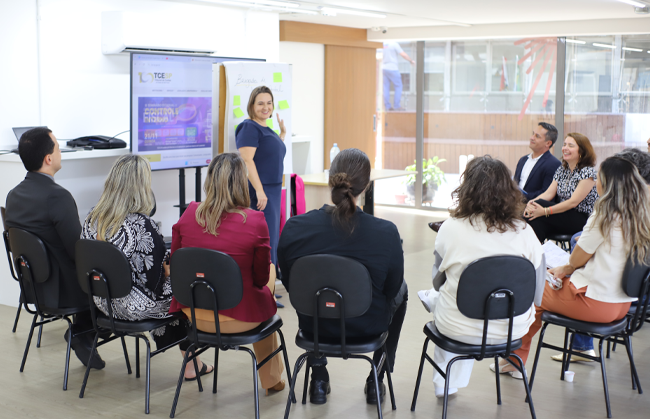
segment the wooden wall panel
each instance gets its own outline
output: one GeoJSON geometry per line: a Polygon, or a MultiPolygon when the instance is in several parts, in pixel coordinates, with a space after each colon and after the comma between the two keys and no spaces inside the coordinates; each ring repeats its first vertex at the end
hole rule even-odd
{"type": "Polygon", "coordinates": [[[374,49],[325,45],[325,110],[324,143],[324,168],[330,168],[329,152],[334,143],[337,143],[340,149],[351,148],[357,148],[367,153],[373,166],[375,157],[375,139],[373,129],[373,120],[375,109],[376,85],[376,53],[374,49]]]}
{"type": "Polygon", "coordinates": [[[379,42],[372,42],[367,40],[367,30],[355,28],[290,21],[280,21],[280,41],[300,42],[315,43],[327,45],[350,46],[374,49],[383,48],[383,43],[379,42]]]}

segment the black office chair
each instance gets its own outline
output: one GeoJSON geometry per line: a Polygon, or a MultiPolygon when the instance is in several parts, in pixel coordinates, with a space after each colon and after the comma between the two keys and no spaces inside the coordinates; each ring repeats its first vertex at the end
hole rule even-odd
{"type": "MultiPolygon", "coordinates": [[[[472,345],[453,340],[440,333],[433,322],[429,322],[424,326],[425,340],[412,401],[411,412],[415,409],[425,358],[445,380],[444,396],[442,418],[446,418],[447,412],[449,383],[447,378],[454,363],[460,360],[474,359],[479,361],[492,356],[498,370],[499,358],[506,360],[522,373],[532,419],[536,417],[524,365],[520,357],[513,352],[522,346],[522,339],[512,340],[513,318],[529,311],[533,303],[536,286],[536,273],[534,267],[530,261],[522,257],[506,255],[484,257],[470,263],[461,274],[457,294],[457,305],[460,312],[468,318],[484,320],[482,344],[472,345]],[[505,343],[494,345],[486,345],[489,320],[508,319],[508,336],[505,343]],[[427,353],[427,348],[430,341],[440,348],[459,355],[449,362],[444,373],[427,353]],[[518,359],[519,365],[511,361],[510,356],[518,359]]],[[[497,404],[501,404],[500,378],[497,370],[496,375],[497,404]]]]}
{"type": "Polygon", "coordinates": [[[72,322],[68,317],[88,310],[88,306],[71,308],[49,307],[40,303],[44,292],[43,285],[50,277],[50,262],[44,243],[36,236],[23,230],[11,227],[8,232],[8,239],[12,252],[13,264],[16,268],[16,273],[20,284],[22,297],[21,302],[27,312],[33,315],[32,322],[20,369],[23,372],[35,327],[44,325],[59,320],[64,320],[68,323],[66,357],[64,374],[63,391],[67,389],[71,343],[73,338],[93,331],[91,330],[73,333],[72,322]],[[29,308],[29,304],[33,304],[34,309],[29,308]],[[37,321],[39,315],[41,320],[37,321]]]}
{"type": "MultiPolygon", "coordinates": [[[[13,264],[11,253],[11,249],[9,241],[8,229],[6,223],[6,210],[4,206],[0,206],[0,216],[2,220],[3,230],[3,237],[11,276],[17,281],[19,281],[17,276],[15,272],[15,268],[13,264]]],[[[24,300],[22,293],[21,293],[17,310],[12,330],[12,334],[16,332],[17,326],[21,312],[22,304],[24,300]]],[[[39,328],[39,331],[36,348],[40,348],[42,333],[42,324],[39,328]]],[[[34,305],[31,301],[27,303],[34,305]]]]}
{"type": "MultiPolygon", "coordinates": [[[[296,361],[285,413],[285,419],[289,417],[291,402],[295,403],[294,393],[297,375],[309,355],[319,358],[323,356],[329,357],[365,359],[371,364],[375,386],[378,417],[383,418],[377,372],[385,367],[393,411],[396,407],[390,371],[385,365],[387,354],[385,343],[388,336],[388,331],[376,337],[354,338],[346,336],[345,320],[361,316],[366,313],[372,302],[372,281],[370,275],[364,265],[349,258],[332,255],[310,255],[298,259],[292,266],[291,275],[290,301],[298,313],[313,317],[313,335],[299,330],[296,336],[296,345],[306,351],[296,361]],[[319,319],[340,319],[340,338],[331,338],[319,336],[319,319]],[[373,352],[382,348],[383,354],[378,365],[374,364],[371,358],[362,354],[373,352]]],[[[306,364],[302,403],[306,405],[306,395],[310,366],[306,364]]]]}
{"type": "Polygon", "coordinates": [[[571,248],[570,243],[570,241],[573,235],[571,234],[550,234],[547,236],[547,240],[556,242],[560,248],[567,252],[570,252],[571,248]]]}
{"type": "MultiPolygon", "coordinates": [[[[281,317],[276,314],[253,330],[234,334],[221,334],[218,319],[218,310],[226,310],[237,306],[243,298],[243,286],[240,269],[236,262],[227,254],[213,250],[200,248],[182,248],[173,253],[171,265],[172,291],[178,302],[191,308],[192,327],[188,337],[191,343],[184,358],[172,407],[170,417],[174,417],[187,363],[191,360],[198,372],[197,357],[210,348],[215,347],[213,393],[217,393],[219,351],[240,350],[248,352],[252,358],[253,369],[255,417],[259,419],[258,370],[275,356],[282,352],[289,379],[291,375],[284,337],[280,329],[283,323],[281,317]],[[280,335],[281,345],[272,353],[258,364],[253,351],[245,346],[263,340],[276,332],[280,335]],[[213,310],[216,333],[208,333],[197,330],[196,324],[195,309],[213,310]]],[[[201,379],[197,374],[199,391],[203,391],[201,379]]]]}
{"type": "MultiPolygon", "coordinates": [[[[174,317],[136,321],[119,320],[114,318],[111,300],[126,297],[132,290],[132,269],[126,257],[118,248],[111,244],[103,241],[82,239],[76,243],[75,254],[78,281],[83,291],[87,293],[95,332],[95,338],[93,344],[93,353],[96,348],[112,341],[120,337],[125,357],[128,374],[132,374],[124,337],[129,336],[136,338],[136,378],[140,378],[139,355],[139,340],[144,341],[146,348],[146,377],[145,400],[145,413],[149,414],[150,392],[150,365],[152,357],[178,345],[184,339],[152,352],[149,341],[144,333],[167,325],[179,319],[174,317]],[[108,302],[107,307],[110,316],[105,315],[96,307],[93,297],[105,298],[108,302]],[[100,335],[106,335],[109,330],[113,335],[99,342],[100,335]]],[[[83,399],[90,371],[89,361],[85,374],[79,397],[83,399]]]]}
{"type": "Polygon", "coordinates": [[[625,345],[630,362],[632,385],[641,394],[642,390],[633,357],[631,339],[632,335],[642,327],[648,312],[648,304],[650,293],[650,266],[643,264],[634,264],[630,258],[625,265],[622,281],[623,288],[628,296],[639,299],[640,303],[633,309],[633,314],[611,323],[594,323],[581,321],[550,312],[544,312],[542,316],[543,325],[541,329],[530,381],[530,387],[532,388],[540,354],[541,348],[549,348],[563,353],[563,359],[560,379],[564,381],[564,372],[568,369],[572,355],[581,356],[600,363],[601,367],[607,414],[608,419],[612,417],[609,396],[605,363],[605,357],[603,357],[603,345],[604,341],[619,343],[625,345]],[[590,336],[599,340],[599,356],[591,356],[573,351],[573,341],[576,333],[590,336]],[[544,342],[544,336],[546,329],[550,323],[565,328],[564,347],[559,347],[544,342]]]}

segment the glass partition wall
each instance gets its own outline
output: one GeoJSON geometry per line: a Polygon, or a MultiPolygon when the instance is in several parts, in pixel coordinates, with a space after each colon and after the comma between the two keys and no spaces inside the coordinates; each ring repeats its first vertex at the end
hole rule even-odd
{"type": "MultiPolygon", "coordinates": [[[[382,69],[385,48],[377,53],[378,84],[377,109],[378,120],[376,169],[418,170],[423,176],[405,176],[376,182],[375,196],[378,204],[413,206],[419,208],[448,208],[452,205],[451,192],[456,188],[467,161],[475,156],[488,154],[504,161],[513,173],[518,159],[529,153],[529,139],[538,122],[547,122],[557,126],[561,134],[580,132],[590,138],[600,161],[625,147],[637,147],[645,150],[650,136],[650,35],[620,35],[567,38],[542,38],[398,43],[402,51],[410,58],[422,57],[423,65],[412,64],[403,55],[398,57],[398,69],[402,85],[400,107],[394,105],[399,94],[382,69]],[[422,161],[416,161],[418,146],[422,151],[422,161]],[[417,123],[422,120],[421,136],[417,136],[417,123]],[[422,94],[421,110],[417,105],[418,92],[422,94]],[[421,184],[421,198],[413,190],[421,184]],[[423,74],[418,86],[418,68],[423,74]],[[564,73],[558,79],[556,71],[564,73]]],[[[562,137],[552,151],[559,157],[562,137]]]]}

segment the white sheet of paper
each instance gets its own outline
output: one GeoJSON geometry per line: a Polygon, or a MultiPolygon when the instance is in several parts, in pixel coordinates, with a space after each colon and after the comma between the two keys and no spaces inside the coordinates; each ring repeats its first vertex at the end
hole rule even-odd
{"type": "Polygon", "coordinates": [[[558,266],[562,266],[568,264],[569,260],[570,254],[558,247],[554,242],[548,241],[542,245],[545,255],[547,268],[554,268],[558,266]]]}

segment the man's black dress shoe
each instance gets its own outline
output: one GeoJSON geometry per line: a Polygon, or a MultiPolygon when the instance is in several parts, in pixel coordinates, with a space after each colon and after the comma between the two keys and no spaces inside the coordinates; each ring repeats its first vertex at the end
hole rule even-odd
{"type": "MultiPolygon", "coordinates": [[[[87,334],[80,337],[75,335],[71,342],[71,347],[74,351],[77,357],[82,362],[83,366],[87,366],[89,357],[90,359],[90,367],[99,370],[105,368],[105,363],[95,349],[92,358],[90,358],[92,347],[92,341],[89,336],[91,334],[87,334]]],[[[67,342],[69,338],[68,332],[66,331],[64,338],[67,342]]]]}
{"type": "Polygon", "coordinates": [[[327,403],[327,396],[331,390],[330,386],[329,381],[319,380],[314,380],[312,379],[309,387],[310,403],[319,405],[327,403]]]}
{"type": "Polygon", "coordinates": [[[445,220],[437,222],[432,222],[428,223],[428,225],[433,231],[438,232],[440,228],[444,221],[445,220]]]}
{"type": "MultiPolygon", "coordinates": [[[[377,403],[374,381],[367,381],[364,391],[366,395],[366,400],[367,404],[376,405],[377,403]]],[[[383,382],[379,382],[379,386],[380,398],[382,404],[384,401],[386,390],[385,384],[383,382]]]]}

